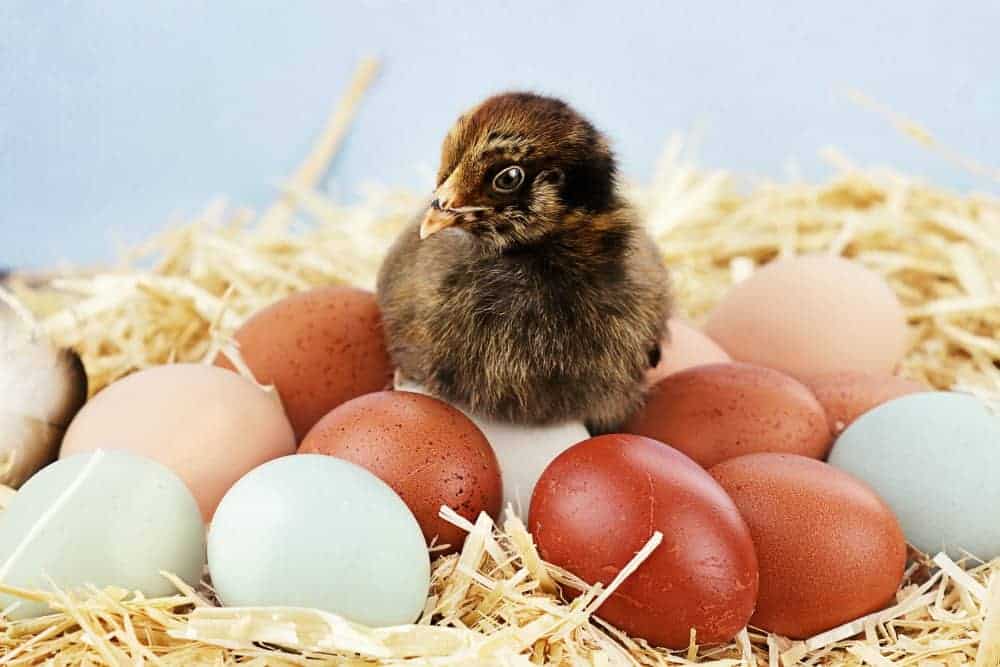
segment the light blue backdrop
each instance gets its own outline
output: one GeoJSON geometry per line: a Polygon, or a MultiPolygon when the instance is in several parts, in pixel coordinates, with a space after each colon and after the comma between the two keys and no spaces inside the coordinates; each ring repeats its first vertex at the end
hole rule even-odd
{"type": "Polygon", "coordinates": [[[63,259],[85,263],[110,257],[116,241],[133,242],[165,224],[170,213],[190,213],[220,192],[241,202],[262,203],[308,149],[362,54],[381,55],[386,67],[332,173],[329,187],[346,199],[366,180],[421,188],[436,159],[440,139],[458,111],[491,91],[520,86],[565,96],[586,112],[614,138],[626,174],[640,179],[648,175],[670,130],[702,129],[702,163],[778,178],[791,158],[813,179],[825,173],[816,151],[833,143],[861,162],[887,163],[954,188],[998,189],[996,185],[961,172],[894,133],[881,118],[856,107],[843,92],[857,88],[922,121],[949,145],[984,162],[1000,163],[1000,3],[917,0],[810,2],[490,2],[173,2],[0,0],[0,265],[48,265],[63,259]]]}

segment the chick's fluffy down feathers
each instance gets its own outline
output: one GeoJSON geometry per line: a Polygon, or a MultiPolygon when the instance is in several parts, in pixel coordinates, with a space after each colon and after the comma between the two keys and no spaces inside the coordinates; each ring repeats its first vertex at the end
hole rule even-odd
{"type": "MultiPolygon", "coordinates": [[[[650,367],[650,355],[663,334],[669,306],[666,272],[650,240],[632,223],[625,226],[622,262],[578,266],[586,258],[564,256],[548,244],[495,256],[483,254],[475,237],[455,228],[420,242],[417,221],[401,235],[387,257],[379,274],[378,289],[390,352],[403,374],[441,397],[489,417],[521,423],[542,424],[581,419],[597,430],[609,430],[623,422],[642,401],[644,372],[650,367]]],[[[630,219],[632,211],[622,208],[611,215],[630,219]]]]}

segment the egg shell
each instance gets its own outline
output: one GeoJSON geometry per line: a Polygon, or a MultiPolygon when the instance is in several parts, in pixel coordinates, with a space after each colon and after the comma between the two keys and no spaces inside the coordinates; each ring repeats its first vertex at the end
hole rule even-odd
{"type": "MultiPolygon", "coordinates": [[[[364,290],[340,286],[329,286],[295,294],[279,301],[253,315],[234,333],[243,359],[258,381],[277,388],[298,441],[330,410],[354,397],[388,388],[391,382],[392,363],[386,349],[380,311],[373,294],[364,290]]],[[[232,368],[227,358],[220,356],[216,362],[223,367],[232,368]]]]}
{"type": "Polygon", "coordinates": [[[692,325],[679,318],[669,318],[667,325],[668,335],[661,343],[661,358],[657,365],[646,373],[646,381],[651,387],[669,375],[694,366],[731,362],[730,357],[719,345],[692,325]]]}
{"type": "Polygon", "coordinates": [[[838,434],[863,414],[880,405],[904,395],[928,391],[926,387],[918,382],[896,375],[853,372],[848,371],[810,375],[801,379],[809,387],[825,409],[832,434],[838,434]]]}
{"type": "Polygon", "coordinates": [[[785,452],[820,458],[827,454],[832,440],[823,408],[809,389],[793,378],[772,369],[740,363],[730,363],[693,367],[667,377],[652,389],[643,408],[626,423],[624,431],[646,436],[669,444],[707,468],[727,459],[756,452],[785,452]]]}
{"type": "Polygon", "coordinates": [[[779,260],[766,265],[730,291],[710,315],[704,331],[736,360],[777,368],[798,377],[816,373],[843,371],[892,373],[907,350],[909,338],[904,311],[896,295],[879,275],[857,263],[839,257],[818,255],[779,260]]]}
{"type": "Polygon", "coordinates": [[[906,564],[906,543],[896,517],[878,495],[863,482],[821,461],[789,454],[760,453],[732,459],[715,466],[710,473],[730,495],[749,526],[760,566],[760,592],[751,625],[794,639],[804,639],[887,606],[894,598],[906,564]]]}
{"type": "Polygon", "coordinates": [[[1000,458],[1000,415],[980,398],[956,392],[925,392],[897,398],[861,416],[839,436],[830,457],[830,463],[864,480],[880,493],[897,514],[908,540],[918,549],[932,555],[943,550],[958,559],[965,551],[987,561],[1000,556],[1000,484],[997,479],[997,463],[1000,458]]]}
{"type": "Polygon", "coordinates": [[[387,391],[369,394],[349,401],[330,412],[309,432],[299,449],[300,453],[326,454],[350,461],[367,469],[392,487],[414,514],[428,542],[452,547],[443,553],[459,550],[467,532],[438,517],[441,506],[446,505],[473,522],[482,511],[497,518],[501,507],[502,486],[498,462],[489,443],[479,429],[458,410],[432,397],[410,392],[387,391]]]}
{"type": "Polygon", "coordinates": [[[208,535],[208,559],[213,584],[222,601],[228,606],[285,606],[311,608],[331,612],[368,626],[389,626],[414,622],[422,611],[429,588],[430,560],[420,527],[401,499],[384,483],[363,468],[334,457],[319,455],[295,455],[274,460],[251,471],[234,485],[220,503],[208,535]]]}
{"type": "Polygon", "coordinates": [[[744,627],[753,610],[758,586],[757,564],[749,531],[733,502],[705,470],[674,449],[651,439],[632,435],[614,434],[589,439],[564,452],[546,469],[535,490],[530,509],[530,526],[543,559],[567,569],[589,583],[609,584],[657,530],[663,534],[663,542],[599,609],[596,614],[633,636],[641,637],[654,644],[676,649],[688,646],[691,627],[696,629],[699,643],[726,642],[744,627]]]}
{"type": "MultiPolygon", "coordinates": [[[[531,497],[538,480],[545,469],[558,455],[572,446],[589,438],[590,434],[582,422],[570,422],[541,426],[535,426],[507,423],[477,415],[459,406],[452,406],[464,413],[480,430],[486,437],[496,456],[500,467],[503,491],[503,507],[509,506],[521,517],[526,516],[531,497]]],[[[424,387],[397,377],[396,389],[425,394],[429,394],[424,387]]]]}
{"type": "Polygon", "coordinates": [[[179,475],[192,491],[207,522],[219,501],[231,485],[244,474],[261,463],[296,451],[294,435],[276,397],[239,375],[216,367],[198,364],[173,364],[143,370],[111,384],[89,401],[72,422],[63,440],[60,457],[97,449],[127,450],[159,461],[179,475]]]}
{"type": "MultiPolygon", "coordinates": [[[[175,592],[174,585],[159,573],[167,570],[194,586],[200,581],[206,556],[204,528],[196,502],[182,481],[167,468],[149,459],[126,452],[98,451],[74,456],[49,465],[25,483],[0,516],[0,579],[5,585],[35,590],[52,590],[50,581],[63,590],[77,590],[89,584],[100,588],[111,586],[140,591],[148,597],[166,596],[175,592]]],[[[0,610],[17,601],[18,605],[9,613],[12,619],[30,618],[52,612],[44,602],[21,600],[0,592],[0,610]]]]}

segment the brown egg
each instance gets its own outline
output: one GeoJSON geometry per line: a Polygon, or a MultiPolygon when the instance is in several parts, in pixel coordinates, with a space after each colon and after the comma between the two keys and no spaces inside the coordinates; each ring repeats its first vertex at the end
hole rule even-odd
{"type": "Polygon", "coordinates": [[[732,497],[750,528],[760,565],[760,594],[751,625],[795,639],[806,638],[880,609],[893,600],[906,564],[906,542],[896,517],[876,493],[858,479],[828,464],[801,456],[764,453],[732,459],[713,468],[710,473],[732,497]]]}
{"type": "Polygon", "coordinates": [[[533,492],[529,523],[543,558],[574,573],[588,583],[610,583],[657,530],[663,534],[663,542],[599,609],[596,614],[628,633],[658,645],[676,649],[688,646],[691,628],[695,629],[699,643],[726,642],[745,626],[754,608],[758,583],[757,565],[750,534],[733,502],[707,472],[676,450],[648,438],[616,433],[584,440],[560,455],[546,469],[533,492]]]}
{"type": "Polygon", "coordinates": [[[802,380],[813,392],[826,411],[832,434],[837,435],[864,413],[884,403],[904,395],[930,390],[918,382],[897,375],[877,374],[845,371],[804,376],[802,380]]]}
{"type": "MultiPolygon", "coordinates": [[[[319,288],[290,296],[258,312],[245,322],[235,334],[243,358],[258,381],[276,386],[299,442],[319,419],[336,406],[358,396],[387,388],[391,384],[392,364],[385,347],[380,311],[372,293],[350,287],[332,286],[319,288]]],[[[220,355],[216,364],[233,369],[227,359],[220,355]]]]}
{"type": "Polygon", "coordinates": [[[717,363],[725,363],[731,360],[728,354],[717,344],[691,324],[675,317],[667,320],[668,336],[661,343],[661,358],[658,364],[646,373],[646,384],[653,385],[671,374],[694,366],[717,363]]]}
{"type": "Polygon", "coordinates": [[[366,395],[344,403],[319,421],[302,442],[298,453],[315,453],[335,456],[365,467],[395,490],[411,510],[429,543],[436,538],[436,544],[452,545],[447,553],[461,548],[466,532],[438,517],[440,506],[446,505],[473,522],[482,511],[496,518],[501,508],[502,486],[499,467],[495,454],[481,431],[458,410],[432,397],[409,392],[386,391],[366,395]]]}
{"type": "Polygon", "coordinates": [[[758,452],[788,452],[818,458],[825,457],[831,444],[831,436],[823,408],[808,388],[793,378],[775,370],[746,364],[730,363],[694,367],[669,376],[652,389],[643,408],[626,423],[624,431],[646,436],[669,444],[707,468],[727,459],[758,452]]]}

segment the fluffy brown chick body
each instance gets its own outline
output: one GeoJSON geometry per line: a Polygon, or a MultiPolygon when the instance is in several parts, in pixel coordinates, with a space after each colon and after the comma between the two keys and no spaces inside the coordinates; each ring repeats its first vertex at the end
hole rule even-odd
{"type": "Polygon", "coordinates": [[[584,119],[559,100],[523,93],[494,96],[461,117],[445,139],[434,202],[399,236],[380,269],[377,289],[390,353],[403,374],[440,397],[485,416],[518,423],[541,424],[580,419],[599,432],[616,428],[642,401],[644,373],[656,359],[669,310],[668,277],[657,251],[639,224],[635,211],[623,202],[616,191],[614,159],[605,139],[584,119]]]}

